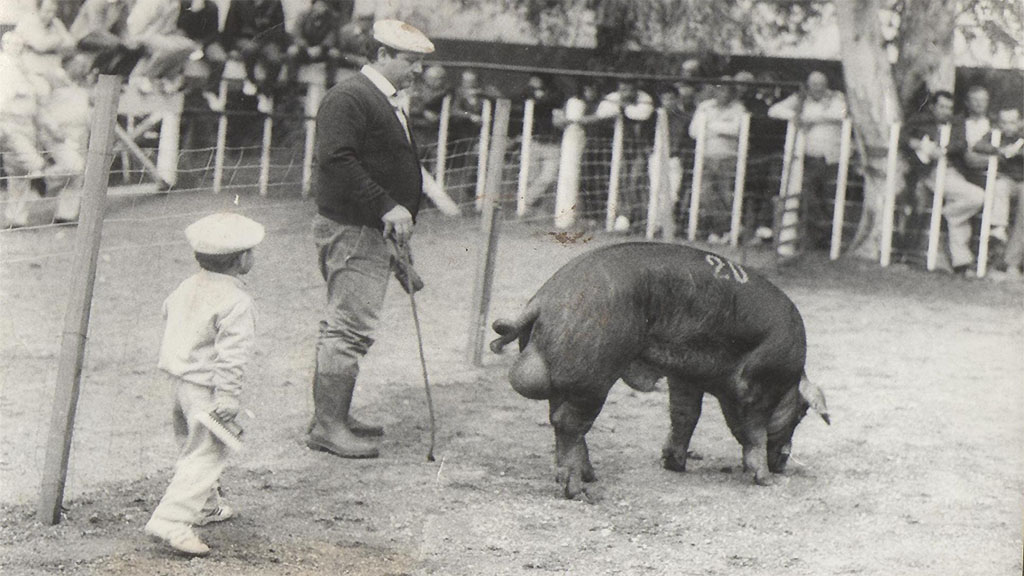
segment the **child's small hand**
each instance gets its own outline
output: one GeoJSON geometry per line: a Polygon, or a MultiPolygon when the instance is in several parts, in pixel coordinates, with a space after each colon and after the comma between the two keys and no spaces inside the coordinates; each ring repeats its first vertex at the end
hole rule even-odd
{"type": "Polygon", "coordinates": [[[240,406],[238,397],[227,394],[215,394],[214,403],[214,414],[223,421],[229,421],[234,419],[239,412],[240,406]]]}

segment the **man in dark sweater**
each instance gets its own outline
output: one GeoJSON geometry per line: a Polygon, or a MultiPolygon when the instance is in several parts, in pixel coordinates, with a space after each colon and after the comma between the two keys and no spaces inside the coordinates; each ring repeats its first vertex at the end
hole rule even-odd
{"type": "Polygon", "coordinates": [[[318,213],[312,222],[320,269],[327,284],[327,306],[319,329],[316,370],[313,383],[314,415],[308,432],[307,447],[347,458],[372,458],[378,456],[378,446],[364,438],[383,435],[383,428],[358,421],[348,414],[361,360],[372,344],[393,260],[386,241],[390,237],[403,248],[412,234],[422,191],[422,176],[419,158],[398,91],[408,87],[421,71],[423,55],[433,52],[433,45],[418,29],[398,21],[385,19],[374,24],[368,65],[328,90],[317,113],[315,145],[316,170],[314,184],[318,213]]]}

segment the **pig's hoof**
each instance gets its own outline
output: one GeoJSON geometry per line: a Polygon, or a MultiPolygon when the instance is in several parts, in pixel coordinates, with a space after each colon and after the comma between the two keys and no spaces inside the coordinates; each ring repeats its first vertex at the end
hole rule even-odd
{"type": "Polygon", "coordinates": [[[581,472],[582,481],[588,483],[596,481],[597,479],[593,466],[589,462],[585,464],[581,472]]]}
{"type": "Polygon", "coordinates": [[[703,460],[703,455],[696,451],[688,451],[687,454],[687,458],[693,460],[703,460]]]}
{"type": "Polygon", "coordinates": [[[584,492],[584,490],[581,471],[567,468],[560,468],[556,474],[556,482],[563,487],[564,498],[572,500],[584,492]]]}
{"type": "Polygon", "coordinates": [[[757,485],[762,486],[771,486],[775,483],[771,473],[762,470],[755,472],[754,476],[754,480],[757,485]]]}
{"type": "Polygon", "coordinates": [[[685,472],[687,460],[691,452],[684,452],[665,446],[662,452],[662,465],[664,469],[675,472],[685,472]]]}

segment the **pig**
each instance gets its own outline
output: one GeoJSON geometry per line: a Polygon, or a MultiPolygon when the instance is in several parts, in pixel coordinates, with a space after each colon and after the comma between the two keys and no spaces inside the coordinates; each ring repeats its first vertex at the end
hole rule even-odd
{"type": "Polygon", "coordinates": [[[671,430],[662,451],[663,468],[684,472],[691,438],[701,412],[704,392],[717,397],[729,429],[742,446],[742,463],[758,485],[772,484],[771,473],[783,472],[790,452],[793,432],[810,406],[830,424],[824,394],[805,375],[806,341],[804,325],[796,306],[784,293],[761,276],[717,254],[673,243],[628,242],[595,249],[572,260],[560,269],[537,291],[517,318],[496,320],[491,327],[500,336],[489,344],[492,351],[499,354],[505,345],[518,339],[520,352],[508,374],[513,389],[526,398],[549,401],[549,418],[555,433],[556,481],[570,500],[584,493],[584,483],[596,480],[585,437],[600,412],[611,387],[620,379],[637,391],[651,391],[659,379],[667,376],[671,430]]]}

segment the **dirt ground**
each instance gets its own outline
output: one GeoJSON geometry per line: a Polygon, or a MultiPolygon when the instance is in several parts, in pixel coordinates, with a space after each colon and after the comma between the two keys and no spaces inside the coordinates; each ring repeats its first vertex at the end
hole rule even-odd
{"type": "MultiPolygon", "coordinates": [[[[429,426],[408,297],[392,283],[378,340],[366,361],[355,403],[359,415],[387,425],[380,460],[347,461],[306,450],[301,439],[312,407],[309,389],[317,317],[323,296],[309,236],[310,201],[242,195],[235,208],[268,225],[268,240],[258,249],[256,267],[246,280],[260,307],[258,356],[249,374],[245,402],[257,416],[246,422],[247,446],[224,474],[224,489],[239,517],[223,525],[198,529],[214,551],[207,559],[185,559],[146,539],[141,529],[167,483],[175,455],[170,422],[171,393],[154,379],[162,298],[195,269],[180,229],[208,211],[233,206],[236,198],[205,193],[112,199],[100,261],[63,517],[56,527],[34,521],[71,266],[74,228],[0,233],[0,504],[0,572],[7,574],[179,574],[528,575],[939,574],[1021,575],[1024,496],[1024,288],[1020,283],[961,280],[897,266],[882,271],[874,264],[809,257],[797,265],[779,268],[762,252],[724,253],[768,275],[796,301],[808,328],[808,372],[827,394],[833,426],[809,415],[797,431],[789,469],[770,487],[758,487],[740,470],[740,447],[729,434],[714,399],[708,399],[692,445],[705,456],[682,474],[664,471],[658,457],[668,426],[665,389],[643,395],[618,385],[588,438],[599,481],[590,487],[591,502],[563,500],[553,480],[553,439],[545,404],[518,397],[504,379],[515,352],[485,355],[483,368],[469,365],[465,350],[474,273],[482,241],[476,224],[425,214],[415,240],[417,265],[428,285],[417,296],[438,423],[436,462],[427,462],[429,426]]],[[[553,271],[578,253],[623,237],[589,233],[572,241],[554,236],[547,225],[503,223],[491,317],[513,314],[553,271]]]]}

